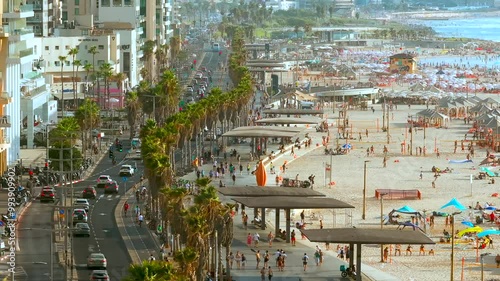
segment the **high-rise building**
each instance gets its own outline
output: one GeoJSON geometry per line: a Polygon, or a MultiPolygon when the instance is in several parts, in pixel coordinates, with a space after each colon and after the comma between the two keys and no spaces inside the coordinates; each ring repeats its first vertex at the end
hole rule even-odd
{"type": "Polygon", "coordinates": [[[54,31],[55,25],[57,21],[56,13],[58,9],[58,1],[52,0],[26,0],[27,4],[33,4],[34,16],[27,19],[28,26],[32,26],[35,36],[45,37],[52,36],[54,31]]]}
{"type": "Polygon", "coordinates": [[[10,0],[3,1],[2,22],[2,55],[0,58],[0,66],[2,85],[2,96],[0,104],[0,142],[3,142],[0,154],[0,170],[4,171],[7,165],[14,164],[19,158],[19,152],[21,144],[21,128],[26,128],[22,122],[21,105],[21,97],[22,93],[29,92],[33,90],[38,91],[38,83],[33,83],[25,80],[32,74],[34,55],[33,42],[34,36],[33,29],[27,26],[27,18],[34,17],[33,5],[29,4],[24,4],[22,0],[10,0]],[[10,148],[4,143],[9,142],[10,148]]]}

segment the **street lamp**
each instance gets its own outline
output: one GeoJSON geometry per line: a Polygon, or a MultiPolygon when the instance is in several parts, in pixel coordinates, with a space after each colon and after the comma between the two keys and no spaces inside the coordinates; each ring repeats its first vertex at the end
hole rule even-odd
{"type": "Polygon", "coordinates": [[[366,193],[367,175],[367,163],[371,161],[369,160],[365,160],[364,163],[364,178],[363,195],[363,204],[362,219],[365,220],[366,218],[366,193]]]}
{"type": "Polygon", "coordinates": [[[487,253],[483,253],[480,255],[481,259],[481,281],[484,281],[484,265],[483,258],[486,256],[488,256],[492,254],[488,252],[487,253]]]}
{"type": "MultiPolygon", "coordinates": [[[[383,203],[383,199],[385,195],[388,195],[388,193],[381,193],[380,196],[380,217],[381,215],[380,222],[380,228],[383,229],[383,223],[384,219],[383,212],[384,207],[383,203]]],[[[383,250],[384,245],[382,243],[381,246],[381,262],[384,262],[384,248],[383,250]]]]}

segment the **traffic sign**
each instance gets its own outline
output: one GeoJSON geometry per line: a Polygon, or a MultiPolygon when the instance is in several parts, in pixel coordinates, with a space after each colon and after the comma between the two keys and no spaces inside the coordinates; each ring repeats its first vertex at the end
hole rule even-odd
{"type": "Polygon", "coordinates": [[[64,214],[60,214],[59,216],[61,220],[65,218],[65,215],[64,214]]]}
{"type": "Polygon", "coordinates": [[[122,178],[123,182],[125,182],[129,179],[125,176],[123,177],[122,178]]]}
{"type": "Polygon", "coordinates": [[[64,214],[65,213],[64,209],[60,209],[59,212],[60,214],[64,214]]]}

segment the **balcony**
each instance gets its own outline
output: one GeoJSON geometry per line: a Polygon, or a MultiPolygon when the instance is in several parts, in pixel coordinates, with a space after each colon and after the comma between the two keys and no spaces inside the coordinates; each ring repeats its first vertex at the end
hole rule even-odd
{"type": "Polygon", "coordinates": [[[144,31],[143,27],[137,27],[136,29],[137,35],[140,35],[144,33],[144,31]]]}
{"type": "Polygon", "coordinates": [[[38,17],[31,17],[26,20],[28,24],[29,23],[41,23],[42,21],[42,19],[38,17]]]}
{"type": "Polygon", "coordinates": [[[35,80],[43,76],[43,74],[36,71],[30,71],[32,72],[25,73],[23,76],[24,79],[35,80]]]}
{"type": "Polygon", "coordinates": [[[0,128],[9,128],[11,127],[10,116],[11,115],[0,115],[0,128]]]}
{"type": "Polygon", "coordinates": [[[43,9],[43,5],[41,4],[33,4],[33,10],[36,11],[42,11],[43,9]]]}
{"type": "Polygon", "coordinates": [[[11,94],[8,92],[0,92],[0,105],[4,105],[9,104],[12,100],[11,94]]]}
{"type": "Polygon", "coordinates": [[[34,38],[33,26],[27,26],[26,27],[15,29],[11,29],[11,35],[10,37],[12,41],[24,41],[29,40],[34,38]]]}
{"type": "Polygon", "coordinates": [[[10,145],[11,141],[9,136],[4,132],[0,136],[0,150],[2,150],[10,148],[10,145]]]}
{"type": "Polygon", "coordinates": [[[32,4],[21,4],[9,5],[6,0],[5,2],[4,0],[4,9],[3,18],[8,18],[17,19],[33,17],[34,15],[34,8],[32,4]]]}
{"type": "Polygon", "coordinates": [[[0,37],[2,38],[9,37],[10,30],[8,25],[3,25],[5,26],[0,26],[0,37]]]}

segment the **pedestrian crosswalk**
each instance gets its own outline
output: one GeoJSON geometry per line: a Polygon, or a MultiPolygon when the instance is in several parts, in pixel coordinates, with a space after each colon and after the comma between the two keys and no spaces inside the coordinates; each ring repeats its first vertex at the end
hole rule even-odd
{"type": "Polygon", "coordinates": [[[108,200],[119,199],[121,196],[117,194],[103,194],[99,195],[98,199],[106,199],[108,200]]]}

